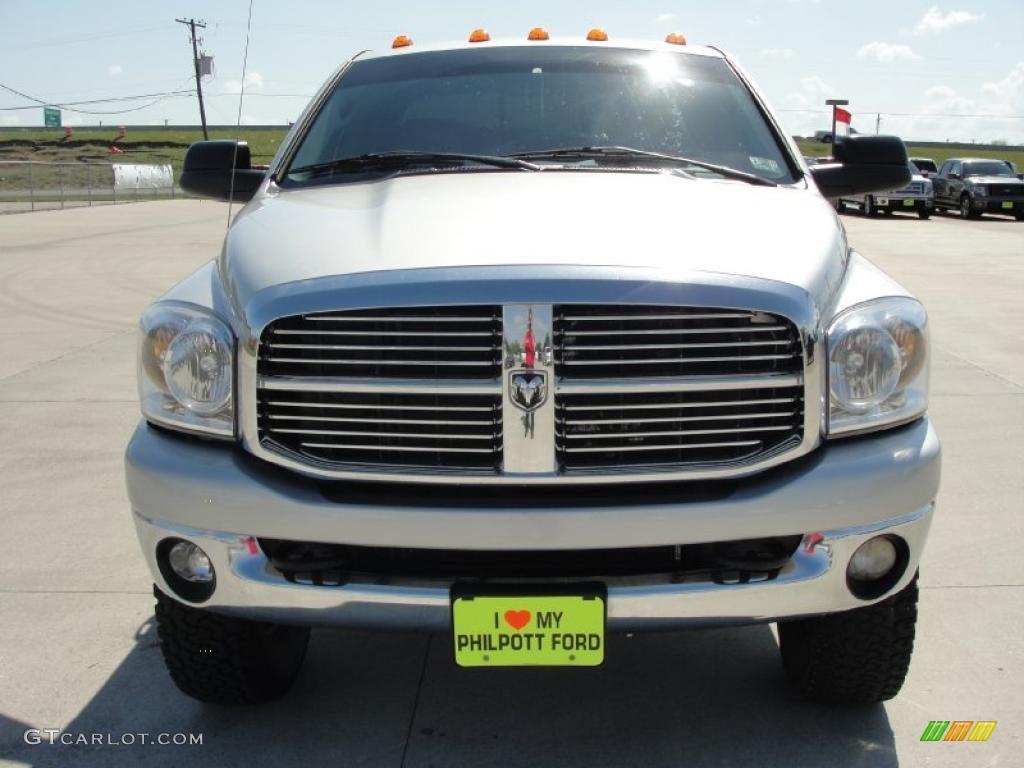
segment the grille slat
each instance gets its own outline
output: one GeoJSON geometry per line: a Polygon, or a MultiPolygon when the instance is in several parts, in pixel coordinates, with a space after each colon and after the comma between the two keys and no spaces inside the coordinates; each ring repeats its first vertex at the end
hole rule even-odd
{"type": "Polygon", "coordinates": [[[556,453],[565,472],[634,471],[666,471],[755,461],[760,457],[797,446],[803,435],[803,351],[796,328],[786,318],[766,313],[667,307],[623,307],[620,313],[605,305],[556,307],[554,327],[556,371],[564,383],[556,397],[556,453]]]}
{"type": "Polygon", "coordinates": [[[277,319],[264,330],[260,347],[259,431],[263,444],[297,454],[304,459],[343,467],[377,467],[393,470],[497,471],[501,463],[502,422],[500,388],[501,307],[491,306],[456,306],[376,309],[301,315],[277,319]]]}
{"type": "Polygon", "coordinates": [[[275,320],[263,333],[260,349],[261,374],[267,376],[439,379],[494,379],[500,374],[501,310],[495,306],[453,306],[400,309],[393,308],[299,315],[275,320]]]}
{"type": "Polygon", "coordinates": [[[783,317],[761,312],[661,306],[616,308],[606,305],[568,305],[554,308],[554,338],[556,351],[556,373],[568,379],[620,378],[642,376],[723,375],[796,372],[802,370],[802,349],[794,326],[783,317]]]}

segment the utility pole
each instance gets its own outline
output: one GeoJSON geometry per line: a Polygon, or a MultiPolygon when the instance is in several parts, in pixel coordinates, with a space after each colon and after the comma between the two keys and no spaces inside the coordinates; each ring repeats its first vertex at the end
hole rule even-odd
{"type": "Polygon", "coordinates": [[[192,19],[179,19],[174,21],[187,25],[190,29],[190,33],[196,84],[204,140],[208,139],[208,133],[201,84],[201,77],[197,45],[196,30],[197,27],[203,29],[207,28],[205,22],[192,19]]]}
{"type": "Polygon", "coordinates": [[[876,135],[880,134],[880,129],[881,117],[880,113],[876,113],[876,135]]]}

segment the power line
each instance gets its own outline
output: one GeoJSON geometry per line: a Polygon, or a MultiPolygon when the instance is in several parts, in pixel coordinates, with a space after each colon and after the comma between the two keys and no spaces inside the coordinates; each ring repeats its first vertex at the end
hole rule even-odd
{"type": "MultiPolygon", "coordinates": [[[[136,101],[142,99],[162,98],[192,95],[195,90],[188,89],[127,96],[103,98],[81,101],[74,101],[58,103],[32,99],[37,103],[30,105],[0,107],[0,111],[12,111],[37,109],[39,105],[59,107],[71,111],[86,111],[72,109],[72,107],[86,105],[106,103],[113,103],[127,101],[136,101]]],[[[0,84],[0,88],[15,92],[11,89],[0,84]]]]}

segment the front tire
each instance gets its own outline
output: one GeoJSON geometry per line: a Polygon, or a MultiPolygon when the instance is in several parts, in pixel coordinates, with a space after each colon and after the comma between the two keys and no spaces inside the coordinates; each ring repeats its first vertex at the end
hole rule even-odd
{"type": "Polygon", "coordinates": [[[874,198],[870,195],[865,197],[863,205],[863,212],[866,217],[876,217],[878,210],[874,203],[874,198]]]}
{"type": "Polygon", "coordinates": [[[923,209],[918,211],[918,215],[921,220],[928,220],[931,216],[931,211],[929,210],[923,209]]]}
{"type": "Polygon", "coordinates": [[[980,218],[981,214],[973,210],[969,196],[965,194],[960,197],[960,216],[964,219],[976,219],[980,218]]]}
{"type": "Polygon", "coordinates": [[[167,669],[176,686],[184,693],[203,702],[224,705],[256,704],[275,700],[284,695],[294,682],[303,661],[309,637],[309,629],[233,618],[182,604],[155,589],[156,603],[155,612],[161,649],[167,669]]]}
{"type": "Polygon", "coordinates": [[[823,703],[854,705],[869,705],[893,698],[900,691],[907,674],[914,644],[918,594],[916,574],[913,581],[900,592],[874,605],[819,617],[778,622],[780,648],[784,670],[792,685],[805,699],[823,703]]]}

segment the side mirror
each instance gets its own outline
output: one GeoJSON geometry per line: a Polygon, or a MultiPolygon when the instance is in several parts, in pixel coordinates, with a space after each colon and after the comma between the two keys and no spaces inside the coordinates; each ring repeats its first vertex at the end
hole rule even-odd
{"type": "Polygon", "coordinates": [[[896,136],[852,136],[835,141],[833,161],[812,167],[810,171],[823,196],[829,198],[903,188],[911,179],[905,144],[896,136]]]}
{"type": "Polygon", "coordinates": [[[266,175],[264,169],[252,169],[250,148],[245,141],[213,140],[193,143],[186,152],[179,183],[183,191],[190,196],[225,201],[243,202],[251,199],[266,175]]]}

